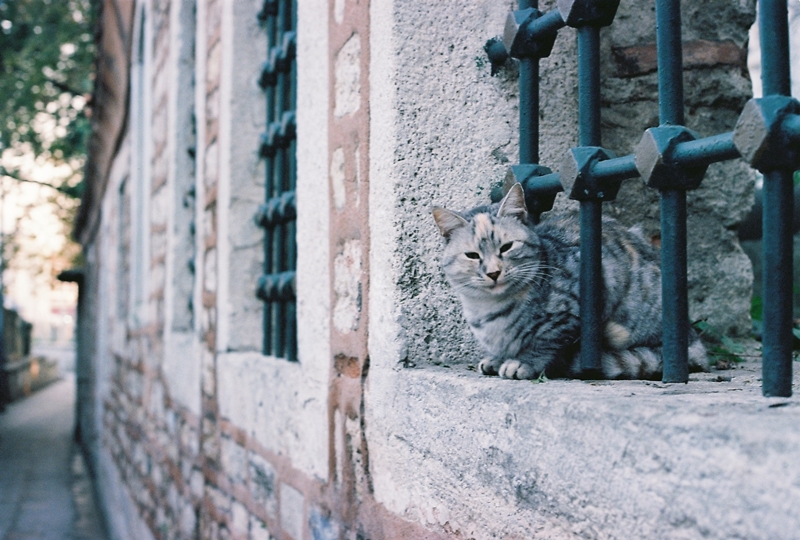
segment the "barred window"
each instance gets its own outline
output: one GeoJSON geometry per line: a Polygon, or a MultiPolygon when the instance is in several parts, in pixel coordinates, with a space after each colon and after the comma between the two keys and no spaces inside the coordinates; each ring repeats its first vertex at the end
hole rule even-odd
{"type": "Polygon", "coordinates": [[[293,361],[297,359],[295,275],[296,265],[296,204],[295,200],[296,178],[296,142],[295,121],[297,74],[295,57],[297,12],[296,0],[266,0],[258,16],[267,33],[267,58],[263,65],[260,82],[266,96],[266,132],[261,135],[260,153],[265,162],[265,203],[260,207],[256,220],[265,231],[264,242],[264,273],[258,280],[257,295],[264,303],[263,330],[263,353],[293,361]]]}

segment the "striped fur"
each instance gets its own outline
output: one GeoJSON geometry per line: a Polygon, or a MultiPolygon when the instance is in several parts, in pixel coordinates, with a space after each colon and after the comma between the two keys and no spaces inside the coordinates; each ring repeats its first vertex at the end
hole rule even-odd
{"type": "MultiPolygon", "coordinates": [[[[535,378],[545,371],[548,377],[579,375],[579,297],[580,235],[577,213],[552,214],[535,226],[526,212],[522,187],[516,184],[500,204],[478,207],[463,214],[436,207],[432,212],[445,241],[442,264],[446,278],[461,301],[468,324],[487,354],[480,364],[481,373],[519,379],[535,378]]],[[[604,348],[602,359],[603,375],[608,378],[659,378],[661,373],[661,289],[658,253],[636,230],[626,229],[615,220],[603,217],[602,251],[604,348]]],[[[707,370],[706,352],[693,331],[689,328],[690,366],[693,370],[707,370]]]]}

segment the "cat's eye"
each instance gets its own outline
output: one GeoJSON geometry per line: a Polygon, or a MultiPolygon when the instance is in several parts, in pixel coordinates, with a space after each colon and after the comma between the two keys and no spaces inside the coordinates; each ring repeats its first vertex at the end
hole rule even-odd
{"type": "Polygon", "coordinates": [[[512,248],[513,242],[509,242],[504,244],[500,247],[500,253],[502,254],[506,252],[512,248]]]}
{"type": "Polygon", "coordinates": [[[475,260],[480,259],[480,254],[476,252],[466,252],[465,254],[469,259],[473,259],[475,260]]]}

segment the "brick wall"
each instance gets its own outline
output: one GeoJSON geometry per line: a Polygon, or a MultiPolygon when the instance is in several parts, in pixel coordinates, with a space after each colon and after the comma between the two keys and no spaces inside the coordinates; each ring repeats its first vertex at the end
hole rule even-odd
{"type": "MultiPolygon", "coordinates": [[[[169,244],[172,180],[169,176],[171,153],[176,151],[174,141],[169,139],[171,117],[169,108],[172,74],[171,11],[175,6],[168,0],[159,0],[148,6],[146,39],[151,40],[150,79],[145,82],[151,89],[149,118],[152,136],[148,150],[151,175],[146,183],[147,193],[149,244],[145,298],[146,305],[144,322],[138,326],[129,326],[127,314],[115,305],[113,327],[127,327],[122,345],[115,351],[98,351],[102,361],[108,363],[109,381],[103,404],[103,447],[111,456],[133,504],[155,538],[196,537],[198,512],[203,496],[202,463],[199,444],[200,417],[171,399],[169,386],[163,374],[167,284],[166,280],[169,244]]],[[[143,216],[131,216],[131,209],[117,207],[117,216],[127,216],[128,228],[124,224],[121,233],[117,277],[124,280],[131,274],[123,269],[129,264],[125,259],[131,253],[124,247],[130,244],[131,222],[143,216]]],[[[118,299],[128,295],[128,285],[119,282],[118,299]]],[[[130,205],[130,197],[119,197],[119,205],[130,205]]]]}

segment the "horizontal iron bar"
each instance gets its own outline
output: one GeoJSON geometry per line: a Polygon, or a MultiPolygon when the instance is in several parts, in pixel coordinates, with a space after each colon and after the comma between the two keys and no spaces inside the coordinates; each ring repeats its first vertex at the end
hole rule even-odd
{"type": "Polygon", "coordinates": [[[736,148],[733,142],[733,132],[725,133],[677,144],[671,157],[673,161],[683,166],[702,166],[721,161],[737,158],[741,156],[740,152],[736,148]]]}
{"type": "MultiPolygon", "coordinates": [[[[679,165],[688,167],[704,165],[741,157],[733,142],[733,132],[726,133],[677,144],[670,159],[679,165]]],[[[592,168],[592,176],[597,180],[612,179],[627,179],[641,176],[635,165],[635,156],[633,154],[616,158],[597,162],[592,168]]],[[[798,129],[800,129],[800,121],[798,121],[798,129]]]]}
{"type": "Polygon", "coordinates": [[[284,148],[288,148],[291,141],[295,138],[296,134],[295,111],[284,111],[280,120],[272,122],[268,125],[267,131],[261,135],[261,142],[260,153],[261,157],[274,157],[278,149],[284,148]]]}
{"type": "Polygon", "coordinates": [[[291,69],[293,59],[294,60],[296,52],[296,32],[290,31],[283,33],[280,44],[270,48],[268,52],[268,59],[262,65],[262,71],[259,81],[260,87],[265,88],[277,85],[278,81],[278,73],[288,73],[291,69]]]}
{"type": "Polygon", "coordinates": [[[296,219],[296,191],[287,191],[278,196],[272,198],[260,206],[256,216],[256,223],[264,228],[270,228],[296,219]]]}
{"type": "Polygon", "coordinates": [[[632,153],[631,155],[600,161],[593,166],[591,172],[594,178],[600,180],[607,179],[614,180],[618,180],[638,177],[640,175],[635,165],[634,156],[632,153]]]}
{"type": "MultiPolygon", "coordinates": [[[[731,132],[677,144],[671,160],[687,167],[713,163],[740,157],[739,153],[733,144],[733,134],[731,132]]],[[[599,161],[592,167],[591,174],[596,180],[623,180],[641,176],[635,165],[635,155],[630,155],[599,161]]],[[[560,179],[559,173],[553,173],[537,177],[533,177],[526,181],[523,186],[527,194],[534,196],[550,195],[564,191],[560,179]]],[[[784,121],[784,127],[792,137],[800,135],[800,116],[792,119],[792,125],[787,128],[788,122],[784,121]]]]}
{"type": "Polygon", "coordinates": [[[521,37],[527,40],[531,40],[538,36],[542,35],[551,34],[566,26],[566,24],[558,10],[554,9],[538,18],[534,19],[525,26],[524,29],[520,29],[523,33],[521,37]]]}
{"type": "Polygon", "coordinates": [[[552,173],[543,176],[531,178],[524,182],[523,187],[526,193],[529,193],[534,196],[553,195],[563,191],[563,187],[560,181],[560,177],[558,173],[552,173]]]}
{"type": "Polygon", "coordinates": [[[295,270],[273,274],[259,276],[256,296],[263,301],[270,302],[293,301],[296,297],[296,286],[295,288],[296,274],[295,270]]]}

